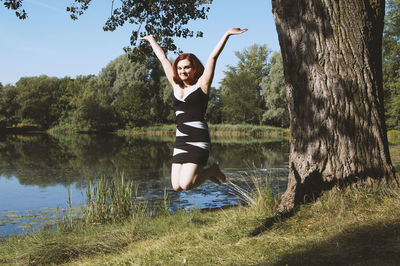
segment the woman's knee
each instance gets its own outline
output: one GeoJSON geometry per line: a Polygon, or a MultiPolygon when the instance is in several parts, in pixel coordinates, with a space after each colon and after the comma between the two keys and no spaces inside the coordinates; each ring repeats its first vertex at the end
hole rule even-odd
{"type": "Polygon", "coordinates": [[[202,169],[202,168],[195,164],[189,163],[184,163],[186,164],[176,165],[173,164],[173,168],[171,172],[171,181],[174,191],[188,190],[192,189],[195,187],[196,179],[198,175],[197,172],[202,169]]]}
{"type": "Polygon", "coordinates": [[[196,183],[196,180],[198,176],[197,171],[197,166],[195,165],[188,165],[188,166],[183,168],[179,179],[179,183],[180,187],[184,190],[188,190],[193,189],[196,183]]]}
{"type": "Polygon", "coordinates": [[[180,188],[183,190],[189,190],[193,188],[193,185],[192,180],[183,180],[180,184],[180,188]]]}
{"type": "Polygon", "coordinates": [[[173,190],[178,192],[184,190],[179,186],[181,185],[177,184],[172,183],[173,190]]]}
{"type": "Polygon", "coordinates": [[[171,179],[172,189],[173,187],[174,191],[182,191],[183,189],[183,188],[180,183],[179,180],[180,179],[171,179]]]}
{"type": "Polygon", "coordinates": [[[178,164],[172,164],[171,175],[171,182],[172,186],[175,191],[181,191],[182,189],[180,186],[179,181],[180,183],[180,177],[181,169],[182,165],[178,164]]]}

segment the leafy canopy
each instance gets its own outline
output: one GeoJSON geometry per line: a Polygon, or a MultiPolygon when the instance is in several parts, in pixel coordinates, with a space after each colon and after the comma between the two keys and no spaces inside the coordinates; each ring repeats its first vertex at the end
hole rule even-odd
{"type": "Polygon", "coordinates": [[[228,66],[229,70],[224,72],[225,76],[221,83],[222,118],[224,122],[233,123],[249,123],[256,124],[260,123],[264,107],[263,100],[261,83],[263,78],[267,76],[269,72],[269,57],[270,51],[265,44],[263,45],[254,44],[249,47],[235,53],[239,60],[236,66],[228,66]]]}
{"type": "Polygon", "coordinates": [[[385,99],[386,121],[388,128],[393,129],[400,129],[400,0],[387,0],[387,10],[385,20],[385,25],[383,37],[383,83],[385,99]]]}
{"type": "MultiPolygon", "coordinates": [[[[138,49],[133,48],[133,56],[140,58],[143,54],[147,55],[151,54],[151,49],[146,42],[141,42],[137,44],[139,38],[146,35],[153,34],[158,40],[162,48],[169,51],[178,51],[173,39],[175,37],[202,37],[203,33],[200,31],[194,32],[185,26],[190,20],[203,19],[207,19],[207,13],[212,0],[194,0],[190,1],[182,0],[123,0],[117,1],[111,0],[110,3],[111,12],[110,16],[106,21],[103,27],[104,31],[113,31],[126,23],[133,24],[137,26],[132,32],[130,40],[130,45],[138,49]]],[[[71,19],[75,20],[85,12],[91,4],[92,0],[74,0],[65,10],[70,13],[71,19]]],[[[20,19],[27,19],[27,13],[23,7],[23,0],[0,0],[6,8],[14,10],[16,15],[20,19]]],[[[130,47],[123,48],[128,52],[132,51],[130,47]]]]}
{"type": "Polygon", "coordinates": [[[280,53],[276,52],[271,59],[271,63],[269,75],[264,77],[262,81],[263,96],[264,96],[266,110],[263,115],[263,122],[267,124],[281,127],[285,127],[285,128],[289,126],[289,115],[287,107],[286,90],[284,78],[282,57],[280,53]]]}
{"type": "Polygon", "coordinates": [[[22,8],[22,4],[23,0],[0,0],[2,3],[3,1],[4,6],[7,8],[15,11],[15,15],[20,19],[25,19],[27,18],[27,14],[25,10],[23,9],[22,8]]]}

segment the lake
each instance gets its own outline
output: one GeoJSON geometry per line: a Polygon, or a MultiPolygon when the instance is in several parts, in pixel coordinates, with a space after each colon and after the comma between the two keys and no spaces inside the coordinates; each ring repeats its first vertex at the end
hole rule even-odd
{"type": "MultiPolygon", "coordinates": [[[[27,134],[23,135],[0,135],[0,239],[8,235],[27,232],[38,227],[55,225],[55,213],[60,213],[63,208],[67,208],[70,197],[74,206],[82,206],[85,200],[87,184],[90,180],[93,184],[101,177],[112,179],[119,173],[123,173],[126,179],[132,180],[138,188],[138,198],[152,202],[162,202],[165,191],[168,195],[168,210],[199,208],[214,208],[238,204],[238,196],[230,185],[219,186],[211,182],[207,182],[192,191],[176,192],[172,190],[170,182],[170,171],[174,137],[128,137],[111,134],[99,135],[78,134],[74,135],[51,136],[46,134],[27,134]]],[[[251,185],[250,177],[267,178],[274,192],[284,192],[287,184],[289,143],[286,139],[250,138],[212,138],[212,150],[209,163],[218,162],[229,180],[248,190],[251,185]]],[[[400,144],[392,145],[390,147],[393,162],[399,172],[400,160],[400,144]]]]}
{"type": "MultiPolygon", "coordinates": [[[[161,201],[166,190],[168,194],[168,207],[172,212],[178,209],[203,208],[213,208],[237,204],[239,198],[231,186],[221,186],[208,182],[192,191],[176,192],[172,190],[170,182],[170,171],[174,137],[127,137],[110,134],[100,135],[65,135],[56,137],[45,134],[28,134],[23,135],[8,135],[0,136],[0,236],[22,233],[47,224],[54,224],[54,214],[68,206],[68,199],[72,198],[72,205],[77,206],[84,204],[86,192],[86,185],[88,181],[96,182],[100,177],[113,178],[119,173],[123,173],[126,179],[132,180],[138,188],[138,197],[150,201],[161,201]]],[[[249,176],[263,177],[268,176],[274,191],[285,191],[288,171],[287,165],[289,148],[289,141],[281,139],[259,139],[255,138],[237,139],[227,139],[213,138],[212,150],[209,163],[218,162],[224,172],[231,181],[242,185],[250,182],[249,176]]]]}

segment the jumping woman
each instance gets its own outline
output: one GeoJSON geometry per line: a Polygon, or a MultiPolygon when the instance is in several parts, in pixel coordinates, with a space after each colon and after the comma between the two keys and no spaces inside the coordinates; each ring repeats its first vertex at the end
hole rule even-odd
{"type": "Polygon", "coordinates": [[[172,65],[167,58],[165,54],[152,35],[142,37],[141,40],[145,40],[149,42],[155,54],[161,63],[167,78],[173,87],[174,101],[174,108],[177,122],[176,137],[173,154],[171,174],[171,180],[172,186],[175,191],[188,190],[192,189],[202,184],[207,180],[220,184],[226,179],[225,175],[220,170],[218,165],[214,164],[208,168],[204,168],[207,163],[210,150],[210,138],[207,124],[204,118],[207,109],[209,90],[213,79],[216,62],[227,41],[229,36],[244,33],[248,29],[230,28],[223,36],[208,58],[205,68],[196,56],[190,53],[182,54],[176,58],[172,65]]]}

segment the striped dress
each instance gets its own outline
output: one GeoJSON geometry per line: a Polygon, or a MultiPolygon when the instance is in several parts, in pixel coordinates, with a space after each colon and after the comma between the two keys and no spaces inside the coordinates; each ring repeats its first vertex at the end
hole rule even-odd
{"type": "Polygon", "coordinates": [[[198,81],[195,85],[185,88],[183,98],[178,94],[179,86],[174,87],[174,108],[176,116],[177,125],[176,134],[176,140],[174,146],[172,163],[194,163],[203,166],[207,164],[210,148],[210,137],[207,124],[204,118],[208,103],[208,95],[205,94],[200,87],[200,82],[198,81]]]}

